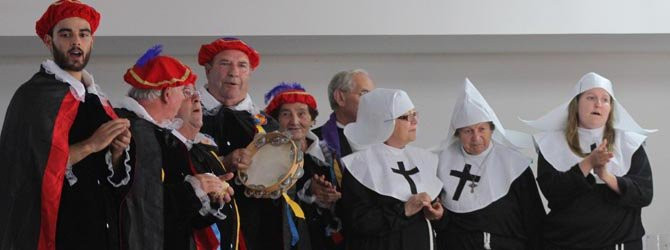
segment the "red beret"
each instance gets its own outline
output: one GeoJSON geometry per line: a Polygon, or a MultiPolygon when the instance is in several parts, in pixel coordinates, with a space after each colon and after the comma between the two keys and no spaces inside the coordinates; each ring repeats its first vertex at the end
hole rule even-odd
{"type": "Polygon", "coordinates": [[[198,63],[203,66],[208,63],[220,52],[226,50],[238,50],[244,53],[248,56],[250,63],[251,68],[254,69],[258,67],[260,63],[260,55],[258,52],[241,40],[237,38],[226,37],[224,38],[220,38],[216,40],[209,44],[202,45],[199,51],[198,56],[198,63]]]}
{"type": "Polygon", "coordinates": [[[156,89],[158,90],[173,87],[194,84],[198,76],[188,67],[175,58],[167,56],[160,56],[163,47],[159,45],[148,50],[137,62],[134,66],[128,69],[124,76],[124,80],[129,84],[136,88],[145,89],[156,89]]]}
{"type": "Polygon", "coordinates": [[[43,15],[36,23],[35,29],[38,36],[42,39],[49,33],[58,22],[64,19],[72,17],[79,17],[87,20],[90,25],[92,35],[97,30],[100,19],[100,14],[95,9],[90,6],[80,2],[77,0],[60,0],[51,4],[43,15]]]}
{"type": "Polygon", "coordinates": [[[290,84],[282,82],[276,86],[265,95],[265,100],[266,104],[269,103],[265,109],[265,113],[270,114],[282,105],[289,103],[302,103],[315,110],[317,110],[317,103],[314,97],[310,94],[298,83],[292,83],[290,84]]]}

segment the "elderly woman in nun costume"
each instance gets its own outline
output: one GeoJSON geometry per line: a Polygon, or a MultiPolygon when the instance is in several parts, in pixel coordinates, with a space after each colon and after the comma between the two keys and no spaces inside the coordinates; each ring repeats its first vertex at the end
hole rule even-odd
{"type": "Polygon", "coordinates": [[[405,91],[390,89],[376,89],[362,96],[357,113],[357,121],[346,126],[344,132],[348,139],[359,145],[367,145],[366,149],[359,151],[344,158],[345,169],[342,182],[342,197],[343,219],[347,240],[347,249],[386,250],[402,249],[415,250],[434,249],[434,234],[429,220],[437,220],[442,217],[443,209],[440,203],[436,201],[443,183],[436,177],[437,157],[428,151],[407,145],[415,140],[418,120],[414,106],[405,91]]]}
{"type": "Polygon", "coordinates": [[[505,129],[490,106],[470,81],[466,78],[463,91],[454,108],[447,137],[442,144],[439,159],[438,176],[444,184],[441,200],[446,210],[445,215],[440,223],[436,223],[438,245],[440,249],[469,250],[481,249],[538,250],[540,239],[538,232],[541,220],[546,215],[535,183],[534,176],[530,166],[532,159],[522,154],[519,149],[532,146],[531,136],[505,129]]]}
{"type": "Polygon", "coordinates": [[[642,249],[641,237],[645,234],[641,219],[641,208],[651,204],[653,190],[650,165],[643,146],[647,134],[655,131],[641,128],[615,98],[611,82],[607,79],[595,73],[587,73],[576,85],[570,100],[536,121],[525,121],[528,125],[543,131],[534,136],[538,151],[538,181],[541,191],[547,199],[550,210],[543,226],[544,249],[555,250],[562,249],[598,249],[635,250],[642,249]]]}

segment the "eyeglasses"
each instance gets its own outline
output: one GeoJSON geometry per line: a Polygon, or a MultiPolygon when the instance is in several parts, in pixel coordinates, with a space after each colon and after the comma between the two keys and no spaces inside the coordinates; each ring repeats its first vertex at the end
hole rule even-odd
{"type": "Polygon", "coordinates": [[[416,112],[411,112],[407,114],[397,117],[397,119],[408,121],[416,121],[418,117],[419,113],[415,111],[416,112]]]}
{"type": "Polygon", "coordinates": [[[189,98],[195,96],[200,96],[200,91],[193,88],[186,87],[184,88],[183,89],[183,93],[186,98],[189,98]]]}

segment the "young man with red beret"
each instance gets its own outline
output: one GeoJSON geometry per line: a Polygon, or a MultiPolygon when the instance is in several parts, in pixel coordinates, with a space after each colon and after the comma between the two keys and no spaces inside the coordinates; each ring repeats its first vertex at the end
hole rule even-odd
{"type": "Polygon", "coordinates": [[[197,78],[190,68],[173,57],[160,55],[161,47],[157,46],[147,51],[124,75],[124,80],[132,86],[127,96],[120,103],[117,111],[120,116],[130,120],[130,129],[133,134],[128,155],[123,162],[127,169],[131,169],[131,185],[122,192],[119,215],[120,249],[191,249],[201,245],[212,247],[212,238],[193,238],[193,223],[214,223],[212,217],[226,219],[220,208],[230,199],[231,190],[218,176],[207,174],[195,174],[192,170],[187,146],[177,136],[175,130],[182,126],[182,120],[175,118],[181,106],[190,100],[195,94],[194,84],[197,78]]]}
{"type": "Polygon", "coordinates": [[[114,231],[110,229],[117,207],[112,198],[113,189],[128,182],[128,174],[122,169],[115,169],[131,138],[128,119],[119,119],[91,75],[85,70],[94,40],[93,36],[99,24],[100,15],[94,8],[75,0],[62,0],[51,4],[36,24],[36,33],[51,52],[53,59],[44,61],[36,74],[16,91],[8,108],[0,140],[0,160],[4,165],[3,174],[0,180],[0,238],[0,249],[106,249],[115,248],[114,231]]]}
{"type": "MultiPolygon", "coordinates": [[[[202,132],[211,135],[219,147],[219,154],[224,156],[223,162],[228,171],[234,172],[240,168],[247,168],[251,162],[251,155],[245,148],[253,139],[256,134],[270,132],[279,129],[278,123],[255,106],[248,93],[250,75],[260,65],[260,54],[242,40],[235,38],[221,38],[201,46],[198,56],[198,63],[206,68],[207,82],[201,91],[201,100],[204,112],[202,132]]],[[[286,205],[291,201],[247,197],[243,195],[236,195],[240,221],[241,231],[230,241],[240,243],[232,245],[233,249],[247,249],[251,250],[264,249],[309,249],[309,235],[304,219],[299,219],[296,214],[302,214],[286,205]]],[[[237,194],[244,194],[244,185],[233,185],[237,194]]],[[[231,225],[229,230],[238,231],[231,225]]],[[[295,198],[295,193],[288,195],[295,198]]]]}

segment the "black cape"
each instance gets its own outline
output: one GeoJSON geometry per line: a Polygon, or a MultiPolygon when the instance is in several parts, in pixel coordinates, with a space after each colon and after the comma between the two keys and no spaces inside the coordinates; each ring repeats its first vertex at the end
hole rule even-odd
{"type": "Polygon", "coordinates": [[[529,166],[519,177],[512,182],[507,194],[484,208],[468,213],[456,213],[445,209],[443,218],[436,224],[438,245],[438,249],[467,250],[484,249],[483,232],[491,233],[490,243],[491,249],[510,250],[537,250],[541,249],[539,245],[541,241],[540,226],[545,214],[544,208],[536,186],[534,176],[529,166]]]}
{"type": "MultiPolygon", "coordinates": [[[[345,245],[341,227],[342,223],[337,209],[325,208],[320,207],[316,202],[307,202],[302,199],[300,203],[305,214],[310,236],[312,249],[342,249],[345,245]]],[[[328,149],[324,142],[320,145],[316,145],[324,154],[325,162],[311,155],[307,154],[304,158],[304,176],[300,178],[296,184],[297,190],[302,190],[306,196],[313,196],[310,188],[305,188],[305,183],[315,175],[319,175],[323,176],[340,192],[342,191],[340,185],[336,179],[332,168],[335,161],[342,162],[332,153],[333,150],[328,149]]]]}
{"type": "Polygon", "coordinates": [[[410,217],[405,217],[404,202],[397,199],[379,194],[363,185],[345,169],[342,181],[342,194],[341,205],[343,217],[344,228],[346,232],[346,239],[347,249],[356,250],[425,250],[430,249],[430,241],[433,236],[429,230],[429,224],[421,211],[410,217]]]}
{"type": "MultiPolygon", "coordinates": [[[[238,207],[242,232],[240,238],[249,250],[272,249],[310,249],[309,233],[305,221],[294,216],[288,217],[286,202],[281,198],[276,200],[251,198],[244,195],[244,186],[231,183],[236,193],[235,197],[238,207]],[[293,220],[300,238],[295,246],[291,246],[291,236],[288,219],[293,220]]],[[[212,136],[219,148],[219,154],[224,156],[239,148],[245,148],[253,139],[256,133],[255,117],[245,111],[237,111],[221,107],[216,114],[211,115],[206,113],[203,117],[203,125],[201,132],[212,136]]],[[[266,120],[266,124],[262,125],[266,132],[276,131],[279,127],[278,123],[271,117],[263,114],[266,120]]],[[[296,200],[295,188],[292,188],[288,195],[296,200]]]]}
{"type": "Polygon", "coordinates": [[[644,149],[642,146],[633,154],[630,168],[627,174],[621,177],[617,177],[618,184],[621,194],[617,194],[604,184],[596,184],[594,176],[590,174],[585,178],[577,164],[565,172],[558,171],[546,161],[540,151],[538,158],[538,175],[537,180],[541,190],[548,201],[548,205],[551,210],[547,216],[543,225],[543,234],[545,249],[570,249],[574,248],[585,249],[614,249],[615,244],[626,243],[625,250],[632,250],[641,249],[641,239],[645,232],[641,219],[641,208],[650,205],[653,195],[652,176],[649,162],[644,149]]]}
{"type": "Polygon", "coordinates": [[[78,101],[71,91],[69,84],[55,79],[54,75],[46,73],[42,67],[31,79],[19,87],[13,97],[7,110],[0,140],[0,162],[4,163],[3,174],[0,178],[0,230],[0,249],[114,249],[114,231],[107,228],[115,215],[115,207],[111,193],[111,188],[106,179],[109,174],[104,158],[105,150],[91,154],[72,166],[72,170],[78,180],[72,187],[64,178],[69,154],[69,145],[79,142],[91,136],[100,125],[116,117],[108,102],[92,94],[85,94],[85,102],[78,101]]]}
{"type": "MultiPolygon", "coordinates": [[[[223,206],[223,212],[227,217],[222,220],[210,215],[202,219],[195,219],[192,223],[195,230],[194,235],[204,237],[211,237],[214,233],[210,226],[215,223],[219,232],[219,238],[218,243],[222,249],[239,249],[237,238],[238,234],[239,221],[236,201],[234,201],[235,197],[233,197],[233,201],[223,206]]],[[[218,148],[214,145],[210,145],[201,143],[197,143],[192,146],[190,150],[191,161],[193,165],[193,173],[211,173],[217,176],[224,175],[227,171],[217,157],[218,148]]],[[[218,206],[218,204],[212,204],[212,206],[218,206]]]]}
{"type": "Polygon", "coordinates": [[[186,175],[190,173],[189,167],[188,152],[184,144],[167,130],[137,116],[133,113],[125,109],[120,109],[116,112],[121,116],[130,119],[132,138],[130,146],[130,156],[129,163],[132,167],[131,177],[131,183],[121,196],[121,203],[119,215],[119,225],[121,249],[189,249],[192,245],[192,230],[191,223],[198,214],[198,210],[201,204],[190,184],[184,181],[186,175]]]}

